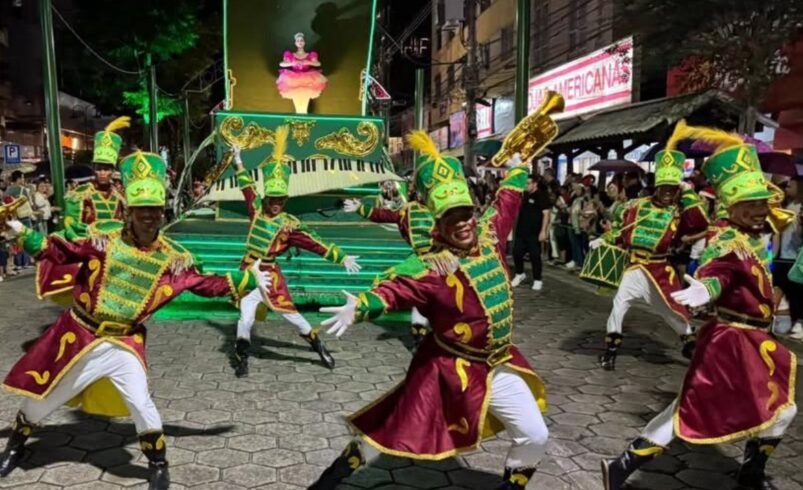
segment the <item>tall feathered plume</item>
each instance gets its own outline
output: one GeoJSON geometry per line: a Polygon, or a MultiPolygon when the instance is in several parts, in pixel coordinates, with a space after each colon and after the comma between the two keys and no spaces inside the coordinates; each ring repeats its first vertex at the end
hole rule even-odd
{"type": "Polygon", "coordinates": [[[438,149],[435,143],[424,130],[415,130],[407,135],[407,141],[414,150],[435,160],[442,158],[438,149]]]}
{"type": "Polygon", "coordinates": [[[105,128],[105,132],[114,132],[118,130],[130,127],[130,122],[131,118],[128,116],[122,116],[115,119],[108,124],[105,128]]]}
{"type": "Polygon", "coordinates": [[[684,139],[684,134],[688,126],[687,125],[684,119],[681,119],[676,125],[672,134],[668,140],[665,147],[665,151],[671,151],[675,150],[680,140],[684,139]]]}
{"type": "Polygon", "coordinates": [[[277,127],[275,131],[274,144],[272,157],[274,161],[280,162],[284,159],[290,130],[288,125],[282,125],[277,127]]]}
{"type": "Polygon", "coordinates": [[[739,135],[714,128],[704,127],[687,126],[683,129],[683,133],[679,138],[689,138],[698,140],[711,145],[714,149],[712,153],[716,153],[728,147],[745,144],[743,140],[739,135]]]}

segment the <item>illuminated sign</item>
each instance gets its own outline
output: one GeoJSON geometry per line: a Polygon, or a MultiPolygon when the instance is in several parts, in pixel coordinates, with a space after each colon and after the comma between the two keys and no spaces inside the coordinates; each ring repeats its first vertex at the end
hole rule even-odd
{"type": "Polygon", "coordinates": [[[494,132],[494,115],[493,106],[487,106],[476,104],[476,111],[477,137],[479,139],[491,136],[494,132]]]}
{"type": "Polygon", "coordinates": [[[533,112],[540,106],[548,89],[562,94],[566,104],[564,112],[554,115],[556,119],[574,116],[632,102],[633,86],[632,68],[633,64],[633,38],[629,37],[618,42],[536,76],[529,81],[528,112],[533,112]]]}

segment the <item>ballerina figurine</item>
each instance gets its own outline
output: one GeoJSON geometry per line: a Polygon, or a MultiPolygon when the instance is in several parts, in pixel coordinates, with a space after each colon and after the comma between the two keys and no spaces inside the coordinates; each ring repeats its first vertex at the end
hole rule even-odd
{"type": "Polygon", "coordinates": [[[282,97],[293,101],[296,113],[305,115],[308,111],[309,100],[318,98],[327,85],[327,80],[320,70],[321,65],[317,53],[313,51],[309,52],[305,51],[305,35],[299,32],[294,36],[296,52],[285,51],[280,66],[280,74],[277,80],[277,87],[282,97]]]}

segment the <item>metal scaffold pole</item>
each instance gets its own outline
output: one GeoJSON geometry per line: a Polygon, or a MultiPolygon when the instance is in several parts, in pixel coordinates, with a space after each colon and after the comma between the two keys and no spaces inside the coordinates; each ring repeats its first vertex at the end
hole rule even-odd
{"type": "Polygon", "coordinates": [[[531,7],[530,0],[518,0],[517,15],[517,56],[516,73],[515,96],[515,122],[517,123],[527,116],[528,108],[529,63],[530,47],[530,11],[531,7]]]}
{"type": "Polygon", "coordinates": [[[46,116],[48,151],[55,203],[60,209],[64,209],[65,185],[63,158],[61,147],[60,121],[58,97],[58,93],[54,38],[51,5],[51,0],[39,0],[42,41],[43,79],[46,116]]]}
{"type": "Polygon", "coordinates": [[[149,98],[149,140],[150,152],[159,153],[158,136],[158,123],[157,119],[158,109],[157,110],[158,102],[155,65],[153,63],[151,54],[148,53],[146,63],[148,67],[148,76],[147,83],[149,98]]]}

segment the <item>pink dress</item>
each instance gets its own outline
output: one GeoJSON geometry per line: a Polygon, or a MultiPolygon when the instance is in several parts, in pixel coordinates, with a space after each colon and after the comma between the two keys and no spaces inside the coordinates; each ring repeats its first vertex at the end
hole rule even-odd
{"type": "Polygon", "coordinates": [[[283,57],[284,63],[292,63],[292,66],[288,68],[283,68],[279,70],[280,74],[276,82],[279,91],[282,97],[287,99],[302,98],[314,99],[320,96],[327,84],[327,79],[322,74],[319,68],[300,63],[304,60],[315,61],[319,60],[317,52],[309,52],[306,58],[302,59],[296,57],[294,53],[290,51],[285,51],[283,57]]]}

